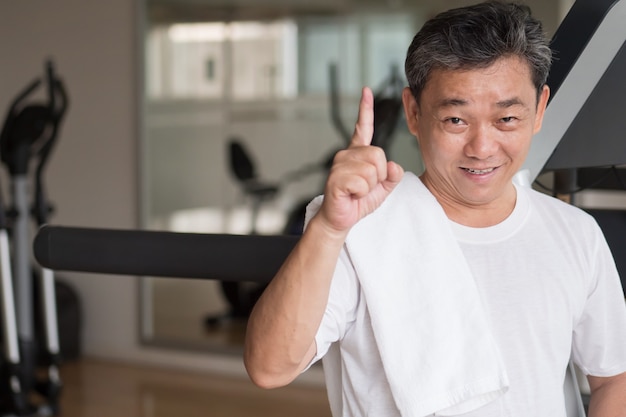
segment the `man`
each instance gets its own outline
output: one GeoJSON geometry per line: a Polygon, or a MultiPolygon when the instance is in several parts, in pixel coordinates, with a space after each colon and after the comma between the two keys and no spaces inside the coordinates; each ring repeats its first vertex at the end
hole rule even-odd
{"type": "Polygon", "coordinates": [[[426,169],[419,179],[386,158],[382,150],[370,145],[373,129],[372,92],[364,88],[351,146],[337,154],[322,197],[312,203],[305,233],[265,292],[250,318],[244,359],[250,377],[257,385],[268,388],[286,385],[322,356],[333,416],[424,416],[428,415],[501,416],[565,416],[563,381],[570,356],[588,376],[592,394],[589,416],[626,416],[626,309],[614,262],[596,223],[582,211],[543,194],[515,185],[512,180],[524,161],[533,135],[539,131],[549,96],[546,80],[552,56],[540,24],[523,5],[488,2],[442,13],[425,24],[409,47],[405,66],[409,86],[402,94],[408,129],[417,137],[426,169]]]}

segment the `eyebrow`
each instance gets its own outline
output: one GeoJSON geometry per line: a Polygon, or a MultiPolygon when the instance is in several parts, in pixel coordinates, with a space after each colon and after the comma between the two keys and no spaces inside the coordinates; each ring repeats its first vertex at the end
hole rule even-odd
{"type": "Polygon", "coordinates": [[[524,106],[524,104],[522,100],[517,97],[497,102],[496,106],[500,108],[506,108],[518,105],[524,106]]]}
{"type": "Polygon", "coordinates": [[[467,105],[468,101],[463,99],[455,98],[445,98],[441,100],[436,104],[436,108],[452,107],[459,106],[467,105]]]}
{"type": "MultiPolygon", "coordinates": [[[[440,108],[462,106],[467,105],[468,101],[463,99],[457,98],[445,98],[436,103],[436,108],[440,108]]],[[[496,107],[501,108],[507,108],[518,105],[524,106],[524,102],[517,97],[514,97],[509,99],[503,100],[496,102],[496,107]]]]}

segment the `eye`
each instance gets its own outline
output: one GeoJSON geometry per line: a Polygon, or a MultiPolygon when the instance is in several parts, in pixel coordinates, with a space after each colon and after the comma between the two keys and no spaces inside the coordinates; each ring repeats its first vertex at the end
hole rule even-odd
{"type": "Polygon", "coordinates": [[[513,116],[508,116],[500,119],[501,122],[505,123],[509,123],[514,121],[518,119],[517,118],[513,116]]]}
{"type": "Polygon", "coordinates": [[[447,122],[454,125],[458,125],[462,124],[463,120],[457,117],[451,117],[447,119],[446,118],[446,123],[447,122]]]}
{"type": "Polygon", "coordinates": [[[447,131],[453,133],[461,133],[467,128],[468,124],[465,120],[459,117],[447,117],[443,119],[443,128],[447,131]]]}

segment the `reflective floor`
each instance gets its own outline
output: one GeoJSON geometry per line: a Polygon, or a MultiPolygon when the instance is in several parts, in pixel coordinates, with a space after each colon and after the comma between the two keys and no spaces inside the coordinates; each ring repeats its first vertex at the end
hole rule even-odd
{"type": "Polygon", "coordinates": [[[331,417],[324,388],[296,385],[274,390],[263,390],[256,387],[247,380],[213,376],[205,374],[128,365],[85,359],[64,364],[61,369],[64,387],[61,399],[60,417],[269,417],[291,416],[306,417],[331,417]]]}

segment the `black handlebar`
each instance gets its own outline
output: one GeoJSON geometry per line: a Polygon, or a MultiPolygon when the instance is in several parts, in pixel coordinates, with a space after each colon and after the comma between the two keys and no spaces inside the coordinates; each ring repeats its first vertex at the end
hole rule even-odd
{"type": "Polygon", "coordinates": [[[81,228],[71,227],[43,226],[34,240],[34,252],[36,260],[43,266],[55,270],[127,275],[181,278],[216,279],[223,281],[242,281],[269,282],[276,273],[298,240],[299,236],[276,235],[272,236],[181,233],[173,232],[81,228]]]}

